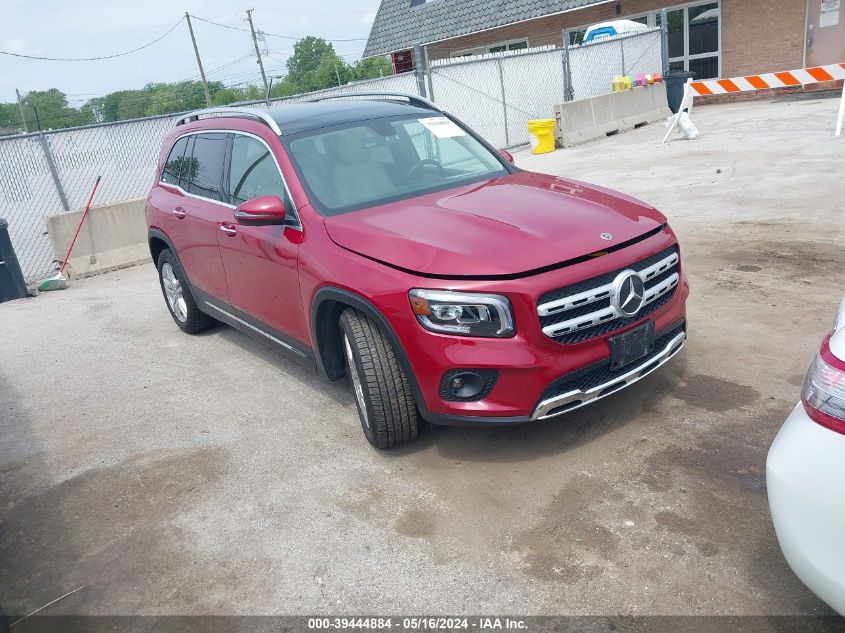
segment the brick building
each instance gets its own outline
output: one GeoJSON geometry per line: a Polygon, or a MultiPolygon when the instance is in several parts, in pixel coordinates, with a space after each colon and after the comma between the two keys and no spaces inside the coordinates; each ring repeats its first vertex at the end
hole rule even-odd
{"type": "Polygon", "coordinates": [[[425,45],[431,59],[462,56],[548,45],[562,45],[564,28],[570,31],[570,41],[577,43],[587,27],[598,22],[624,18],[655,26],[660,26],[661,9],[667,8],[670,69],[694,71],[699,79],[733,76],[845,62],[845,14],[840,20],[840,0],[704,0],[672,5],[656,0],[382,0],[363,56],[391,54],[397,72],[411,70],[414,64],[410,49],[416,44],[425,45]]]}

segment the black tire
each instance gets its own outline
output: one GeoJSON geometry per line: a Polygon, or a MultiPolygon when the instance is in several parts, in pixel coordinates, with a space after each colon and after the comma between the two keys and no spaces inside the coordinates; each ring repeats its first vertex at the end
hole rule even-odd
{"type": "Polygon", "coordinates": [[[350,376],[363,431],[368,441],[374,446],[381,449],[397,446],[417,438],[418,424],[416,403],[405,373],[396,356],[393,346],[377,325],[364,314],[351,308],[341,313],[340,324],[342,333],[341,342],[347,362],[347,371],[350,376]],[[357,372],[361,390],[361,398],[357,391],[353,372],[357,372]],[[355,367],[350,367],[350,355],[346,349],[347,341],[351,352],[351,362],[355,367]]]}
{"type": "Polygon", "coordinates": [[[157,263],[160,284],[167,308],[177,325],[186,333],[195,334],[205,331],[214,326],[216,322],[212,317],[200,311],[191,292],[187,277],[177,257],[168,248],[160,253],[157,263]],[[184,316],[181,307],[174,307],[171,303],[166,286],[165,278],[171,270],[178,282],[181,297],[184,301],[184,316]],[[164,267],[169,266],[169,270],[164,267]],[[168,273],[163,273],[164,269],[168,273]]]}

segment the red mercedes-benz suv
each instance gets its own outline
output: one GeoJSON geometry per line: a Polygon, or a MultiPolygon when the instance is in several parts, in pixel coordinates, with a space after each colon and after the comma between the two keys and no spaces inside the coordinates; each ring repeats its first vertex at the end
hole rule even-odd
{"type": "Polygon", "coordinates": [[[220,108],[182,115],[164,141],[155,182],[146,202],[150,246],[168,308],[180,329],[196,334],[219,320],[276,346],[333,380],[350,376],[365,437],[378,448],[398,445],[416,437],[419,418],[445,425],[501,425],[541,420],[581,407],[639,380],[680,352],[686,337],[685,308],[688,286],[681,267],[678,243],[664,216],[650,206],[622,194],[573,180],[524,171],[453,117],[415,96],[362,94],[352,99],[332,98],[271,108],[220,108]]]}

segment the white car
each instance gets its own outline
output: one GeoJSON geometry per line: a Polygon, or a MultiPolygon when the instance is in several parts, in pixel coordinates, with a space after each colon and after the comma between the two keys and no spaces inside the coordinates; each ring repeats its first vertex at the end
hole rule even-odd
{"type": "Polygon", "coordinates": [[[771,514],[780,546],[789,565],[806,586],[839,613],[845,615],[845,301],[844,299],[831,332],[824,340],[807,374],[802,390],[801,401],[792,412],[771,446],[767,460],[767,487],[771,514]]]}

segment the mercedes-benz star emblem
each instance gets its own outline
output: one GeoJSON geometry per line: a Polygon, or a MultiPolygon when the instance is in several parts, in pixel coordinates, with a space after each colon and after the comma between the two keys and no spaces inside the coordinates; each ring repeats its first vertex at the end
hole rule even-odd
{"type": "Polygon", "coordinates": [[[630,317],[637,315],[643,306],[645,290],[643,280],[637,272],[629,269],[622,272],[616,277],[613,283],[614,290],[611,301],[613,306],[617,309],[619,313],[625,316],[630,317]]]}
{"type": "Polygon", "coordinates": [[[613,239],[613,238],[612,234],[605,232],[604,232],[600,234],[600,238],[604,240],[609,241],[613,239]]]}

